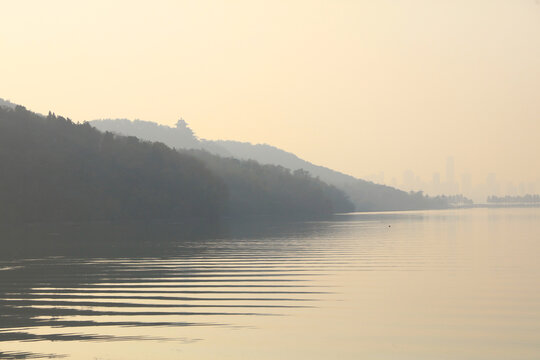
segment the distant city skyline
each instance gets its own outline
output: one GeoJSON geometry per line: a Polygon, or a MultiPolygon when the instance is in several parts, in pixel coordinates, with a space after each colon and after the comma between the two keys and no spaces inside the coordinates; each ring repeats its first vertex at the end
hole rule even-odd
{"type": "Polygon", "coordinates": [[[364,176],[366,180],[395,187],[407,191],[422,191],[427,194],[432,196],[441,195],[452,195],[461,194],[477,202],[485,202],[487,197],[492,195],[501,196],[522,196],[528,194],[537,194],[540,190],[540,178],[535,181],[522,181],[516,182],[499,179],[495,172],[490,172],[484,177],[477,176],[469,171],[463,171],[456,170],[455,157],[449,156],[441,167],[445,172],[433,171],[431,179],[423,178],[415,173],[413,169],[407,169],[403,171],[401,177],[385,177],[385,172],[381,172],[364,176]]]}
{"type": "Polygon", "coordinates": [[[433,182],[433,172],[439,172],[439,183],[446,184],[446,156],[455,157],[454,182],[461,183],[462,172],[471,173],[471,187],[484,182],[491,171],[503,192],[509,179],[519,188],[519,181],[534,182],[539,179],[540,83],[540,8],[534,0],[420,1],[217,1],[213,0],[134,2],[96,0],[91,2],[35,1],[3,1],[4,17],[0,23],[3,73],[0,89],[0,96],[45,115],[50,111],[79,122],[108,118],[142,119],[173,126],[182,116],[198,136],[211,140],[229,140],[267,144],[283,149],[316,164],[361,178],[382,169],[389,182],[402,183],[403,170],[413,171],[412,188],[431,191],[415,184],[417,175],[426,184],[433,182]]]}

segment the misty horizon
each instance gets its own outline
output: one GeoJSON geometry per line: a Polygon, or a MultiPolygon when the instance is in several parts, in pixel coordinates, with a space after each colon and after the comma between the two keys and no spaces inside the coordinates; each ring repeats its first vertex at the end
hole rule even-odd
{"type": "MultiPolygon", "coordinates": [[[[391,186],[404,191],[422,191],[432,196],[444,195],[449,196],[461,194],[479,203],[485,203],[488,196],[520,196],[536,194],[540,189],[540,178],[530,182],[520,181],[516,183],[511,181],[501,182],[495,173],[489,173],[484,179],[480,179],[473,173],[466,171],[462,173],[458,163],[457,170],[455,165],[454,158],[450,156],[445,159],[444,170],[440,171],[434,171],[430,179],[424,179],[414,174],[414,171],[409,169],[403,171],[402,175],[398,178],[394,177],[390,179],[386,178],[384,172],[360,176],[362,179],[376,183],[391,186]]],[[[193,133],[198,138],[204,141],[233,141],[237,139],[207,139],[204,134],[193,133]]],[[[150,122],[140,119],[122,119],[120,120],[137,121],[144,123],[150,122]]],[[[179,125],[172,126],[154,123],[165,128],[175,128],[179,125]]],[[[182,126],[191,125],[181,118],[182,126]]],[[[263,143],[253,144],[254,145],[263,145],[274,146],[273,144],[263,143]]],[[[305,159],[313,163],[317,164],[316,159],[305,159]]],[[[89,122],[94,123],[101,119],[96,119],[89,122]]],[[[121,132],[121,125],[115,129],[121,132]]],[[[115,131],[114,127],[106,129],[115,131]]],[[[288,148],[283,150],[288,152],[288,148]]]]}
{"type": "Polygon", "coordinates": [[[0,359],[133,360],[210,360],[233,359],[274,360],[540,360],[540,241],[540,0],[472,0],[468,1],[400,0],[197,0],[113,1],[27,0],[1,3],[0,40],[2,72],[0,84],[0,359]]]}
{"type": "MultiPolygon", "coordinates": [[[[442,195],[447,196],[462,195],[473,200],[477,203],[485,203],[487,198],[491,196],[521,196],[538,194],[540,187],[540,178],[532,181],[503,181],[499,179],[496,173],[491,172],[483,179],[468,171],[463,171],[458,164],[457,169],[453,156],[447,156],[444,166],[439,167],[438,171],[433,171],[430,178],[423,178],[415,174],[413,169],[404,169],[401,176],[388,178],[383,171],[376,173],[368,173],[359,178],[378,184],[387,185],[405,191],[423,192],[431,196],[437,196],[442,195]]],[[[217,139],[211,140],[200,134],[195,133],[185,119],[181,118],[174,126],[155,123],[164,128],[175,128],[188,129],[188,135],[203,141],[231,141],[236,139],[217,139]]],[[[176,140],[184,142],[183,148],[199,148],[185,136],[176,140]]],[[[7,99],[0,98],[0,106],[12,107],[18,104],[7,99]]],[[[145,123],[152,123],[135,117],[132,121],[128,119],[118,119],[145,123]]],[[[263,145],[273,146],[273,144],[261,143],[252,145],[263,145]]],[[[317,160],[307,159],[316,164],[317,160]]],[[[116,130],[112,127],[111,131],[116,130]]]]}
{"type": "Polygon", "coordinates": [[[449,155],[455,159],[457,176],[469,172],[474,183],[483,183],[489,174],[495,174],[503,190],[507,183],[536,183],[540,177],[537,164],[540,103],[536,100],[540,91],[540,41],[540,7],[535,0],[504,1],[478,0],[465,3],[421,1],[411,3],[403,1],[313,3],[301,1],[268,4],[256,1],[241,1],[229,4],[212,1],[174,3],[157,1],[150,12],[146,5],[99,1],[79,6],[61,1],[34,2],[30,14],[23,3],[12,2],[2,7],[9,15],[0,25],[6,72],[0,84],[0,95],[45,115],[50,110],[79,122],[102,118],[139,118],[172,126],[180,116],[186,119],[194,131],[208,139],[231,139],[245,142],[271,144],[315,163],[361,178],[383,172],[389,185],[394,177],[399,185],[404,171],[411,170],[425,182],[431,182],[434,171],[444,176],[444,162],[449,155]]]}

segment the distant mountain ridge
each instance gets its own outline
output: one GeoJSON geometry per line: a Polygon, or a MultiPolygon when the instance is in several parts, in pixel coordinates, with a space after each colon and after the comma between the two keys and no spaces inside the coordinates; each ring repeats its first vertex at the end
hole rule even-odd
{"type": "Polygon", "coordinates": [[[91,125],[103,131],[110,131],[125,135],[138,136],[145,140],[160,141],[174,148],[195,149],[201,149],[223,157],[233,157],[238,159],[253,160],[263,164],[279,165],[292,170],[302,169],[319,178],[323,181],[344,191],[349,197],[358,211],[378,211],[401,210],[430,209],[445,208],[449,206],[447,198],[443,197],[429,197],[420,192],[409,193],[384,185],[377,184],[357,178],[325,167],[316,165],[300,158],[293,154],[270,145],[262,144],[255,144],[226,140],[207,140],[198,138],[182,119],[177,123],[176,127],[163,126],[152,122],[138,120],[132,121],[124,119],[106,119],[90,121],[91,125]]]}
{"type": "Polygon", "coordinates": [[[267,144],[254,144],[228,140],[204,141],[204,143],[211,143],[217,145],[217,149],[221,148],[225,150],[224,156],[228,154],[233,157],[241,159],[254,160],[264,164],[277,164],[292,169],[303,169],[320,178],[324,181],[336,185],[343,185],[358,180],[357,178],[322,166],[316,165],[300,158],[294,154],[267,144]]]}
{"type": "MultiPolygon", "coordinates": [[[[291,171],[281,166],[260,164],[254,161],[220,157],[199,149],[174,149],[159,141],[149,141],[135,136],[116,134],[110,131],[100,131],[88,123],[74,123],[69,119],[50,113],[46,116],[28,111],[24,106],[0,106],[0,215],[0,222],[159,220],[157,221],[216,221],[222,218],[249,218],[256,217],[318,219],[327,217],[337,212],[350,212],[355,208],[342,191],[315,178],[303,171],[291,171]]],[[[135,122],[137,129],[148,135],[147,127],[157,130],[158,136],[182,144],[198,145],[198,141],[183,121],[179,121],[175,130],[143,122],[135,122]]],[[[133,122],[113,122],[120,127],[133,122]]]]}

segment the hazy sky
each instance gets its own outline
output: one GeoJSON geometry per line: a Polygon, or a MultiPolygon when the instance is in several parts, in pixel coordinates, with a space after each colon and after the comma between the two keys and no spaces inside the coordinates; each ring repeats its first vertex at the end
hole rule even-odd
{"type": "Polygon", "coordinates": [[[492,171],[502,180],[533,181],[540,177],[540,4],[535,0],[437,0],[219,1],[0,1],[0,61],[1,69],[0,96],[44,114],[50,110],[79,121],[101,118],[138,118],[171,125],[182,116],[199,136],[210,139],[231,139],[276,145],[313,162],[359,176],[384,171],[387,178],[399,177],[406,168],[428,179],[435,170],[443,173],[447,156],[454,156],[457,177],[463,171],[471,172],[476,183],[492,171]]]}

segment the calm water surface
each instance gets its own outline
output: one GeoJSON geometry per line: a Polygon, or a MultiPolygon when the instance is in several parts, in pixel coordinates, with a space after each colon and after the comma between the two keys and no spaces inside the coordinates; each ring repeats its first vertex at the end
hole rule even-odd
{"type": "Polygon", "coordinates": [[[256,222],[188,230],[182,225],[113,226],[109,225],[40,225],[0,228],[0,358],[144,359],[540,359],[540,209],[473,209],[467,210],[337,215],[332,221],[277,223],[256,222]]]}

